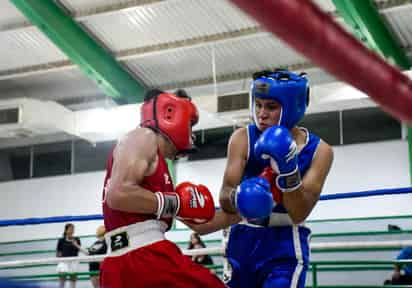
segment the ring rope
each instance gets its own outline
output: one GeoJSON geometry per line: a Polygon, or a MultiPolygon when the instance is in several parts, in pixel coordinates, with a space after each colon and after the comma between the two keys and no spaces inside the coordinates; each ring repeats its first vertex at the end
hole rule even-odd
{"type": "MultiPolygon", "coordinates": [[[[401,248],[409,246],[412,246],[412,240],[394,240],[390,241],[362,241],[340,242],[334,242],[314,243],[310,244],[310,248],[318,250],[339,249],[347,248],[348,249],[375,248],[401,248]]],[[[56,264],[62,262],[100,262],[108,255],[96,255],[92,256],[66,257],[60,257],[37,259],[20,260],[0,262],[0,268],[5,268],[27,266],[45,264],[56,264]]],[[[223,255],[224,251],[223,247],[208,247],[206,248],[186,250],[182,250],[182,253],[188,256],[218,254],[223,255]]]]}

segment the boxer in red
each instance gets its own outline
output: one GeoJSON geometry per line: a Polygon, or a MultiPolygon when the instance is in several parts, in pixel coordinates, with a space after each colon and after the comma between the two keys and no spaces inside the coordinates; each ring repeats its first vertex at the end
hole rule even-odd
{"type": "Polygon", "coordinates": [[[105,226],[108,231],[105,236],[109,253],[101,265],[101,288],[180,287],[184,288],[213,287],[226,287],[223,283],[207,269],[192,262],[190,258],[183,255],[175,244],[165,239],[165,232],[169,229],[174,217],[189,223],[205,223],[214,217],[215,208],[211,193],[206,186],[184,182],[174,188],[165,159],[174,159],[193,150],[192,127],[198,120],[198,111],[185,92],[181,89],[174,94],[152,89],[146,93],[141,109],[141,121],[140,126],[127,134],[115,147],[108,160],[103,196],[103,210],[105,226]]]}

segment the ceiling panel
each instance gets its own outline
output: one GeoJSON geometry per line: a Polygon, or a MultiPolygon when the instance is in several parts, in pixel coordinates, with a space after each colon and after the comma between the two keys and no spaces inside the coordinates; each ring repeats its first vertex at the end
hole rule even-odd
{"type": "Polygon", "coordinates": [[[118,52],[123,50],[141,47],[157,45],[163,43],[169,43],[182,40],[195,38],[207,35],[211,35],[244,29],[253,26],[257,26],[255,22],[251,20],[238,10],[234,8],[225,1],[207,0],[200,1],[186,0],[171,0],[125,10],[118,13],[102,14],[83,19],[82,23],[108,47],[113,51],[118,52]]]}
{"type": "Polygon", "coordinates": [[[50,62],[57,61],[67,60],[67,57],[42,33],[34,26],[15,30],[11,30],[0,32],[0,56],[1,54],[0,63],[0,73],[6,70],[48,63],[50,62]]]}
{"type": "Polygon", "coordinates": [[[246,39],[235,39],[214,45],[214,48],[210,45],[181,50],[176,50],[151,56],[134,59],[126,62],[128,67],[141,79],[149,86],[177,85],[181,82],[209,78],[213,76],[213,48],[215,53],[216,75],[219,76],[244,72],[249,72],[267,68],[271,68],[283,66],[290,64],[296,64],[308,62],[299,54],[298,54],[281,42],[267,33],[261,33],[246,39]]]}
{"type": "Polygon", "coordinates": [[[402,46],[408,50],[412,48],[412,5],[406,5],[401,8],[397,8],[389,9],[382,12],[386,20],[390,24],[391,29],[399,40],[402,46]]]}
{"type": "Polygon", "coordinates": [[[23,14],[8,0],[3,0],[1,1],[0,2],[0,31],[11,29],[14,27],[22,25],[23,23],[27,23],[27,21],[23,14]]]}
{"type": "Polygon", "coordinates": [[[105,96],[97,88],[97,86],[78,69],[71,69],[71,70],[33,75],[27,77],[11,79],[0,80],[0,100],[14,98],[27,97],[45,100],[54,100],[59,101],[66,99],[78,98],[86,101],[88,97],[105,96]]]}

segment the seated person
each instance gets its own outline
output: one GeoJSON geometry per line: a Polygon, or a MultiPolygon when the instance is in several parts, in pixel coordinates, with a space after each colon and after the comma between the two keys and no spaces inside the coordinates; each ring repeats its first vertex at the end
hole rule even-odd
{"type": "MultiPolygon", "coordinates": [[[[213,265],[213,261],[211,257],[208,255],[194,255],[193,257],[192,255],[192,260],[196,263],[203,265],[213,265]]],[[[193,248],[193,249],[197,249],[206,248],[200,244],[195,244],[193,248]]]]}
{"type": "MultiPolygon", "coordinates": [[[[191,249],[197,249],[206,248],[206,246],[202,240],[201,239],[198,233],[192,233],[190,237],[190,242],[188,247],[189,251],[191,249]]],[[[196,263],[203,265],[213,265],[213,261],[211,257],[208,255],[194,255],[193,257],[192,255],[192,260],[196,263]]]]}
{"type": "MultiPolygon", "coordinates": [[[[394,266],[394,270],[392,274],[391,279],[385,280],[384,284],[387,285],[387,284],[392,285],[411,285],[412,283],[412,264],[407,264],[403,265],[395,264],[394,266]]],[[[404,247],[400,252],[396,259],[401,260],[412,259],[412,247],[404,247]]]]}

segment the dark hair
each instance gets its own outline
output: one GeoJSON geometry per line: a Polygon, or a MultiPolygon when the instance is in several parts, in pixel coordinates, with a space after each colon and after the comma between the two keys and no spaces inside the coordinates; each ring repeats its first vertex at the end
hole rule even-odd
{"type": "Polygon", "coordinates": [[[156,89],[151,89],[146,92],[144,96],[144,101],[148,101],[161,94],[165,93],[165,92],[159,89],[155,88],[156,89]]]}
{"type": "MultiPolygon", "coordinates": [[[[144,96],[144,101],[148,101],[156,97],[161,94],[166,93],[165,91],[155,88],[147,91],[144,96]]],[[[184,89],[178,89],[172,94],[175,94],[177,97],[191,99],[191,98],[188,94],[184,89]]]]}
{"type": "MultiPolygon", "coordinates": [[[[197,233],[192,233],[191,236],[193,235],[198,241],[199,243],[197,244],[199,244],[204,248],[206,248],[206,246],[200,237],[201,236],[197,233]]],[[[190,241],[187,249],[193,249],[194,247],[194,245],[190,239],[190,241]]]]}
{"type": "Polygon", "coordinates": [[[67,231],[70,227],[74,228],[74,224],[70,223],[66,223],[68,224],[65,224],[63,235],[64,239],[66,236],[67,231]]]}
{"type": "Polygon", "coordinates": [[[184,98],[186,98],[191,99],[191,98],[188,94],[184,89],[179,89],[175,91],[174,94],[179,97],[184,98]]]}
{"type": "Polygon", "coordinates": [[[388,224],[387,229],[388,227],[388,231],[402,231],[402,230],[398,225],[388,224]]]}

